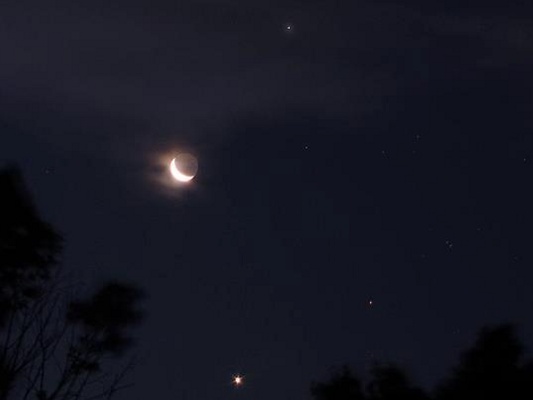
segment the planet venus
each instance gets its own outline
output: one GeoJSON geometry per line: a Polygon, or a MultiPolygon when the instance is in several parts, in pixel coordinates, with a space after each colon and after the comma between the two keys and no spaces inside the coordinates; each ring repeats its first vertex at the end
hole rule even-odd
{"type": "Polygon", "coordinates": [[[244,381],[244,377],[240,375],[234,375],[232,380],[235,387],[236,385],[237,387],[243,385],[244,381]]]}

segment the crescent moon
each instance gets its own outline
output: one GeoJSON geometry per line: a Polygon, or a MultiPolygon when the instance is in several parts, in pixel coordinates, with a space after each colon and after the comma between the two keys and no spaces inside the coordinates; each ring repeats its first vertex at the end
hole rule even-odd
{"type": "Polygon", "coordinates": [[[175,158],[171,161],[170,166],[170,171],[173,177],[177,180],[181,182],[187,182],[191,181],[194,177],[194,175],[192,176],[181,173],[176,165],[176,158],[175,158]]]}

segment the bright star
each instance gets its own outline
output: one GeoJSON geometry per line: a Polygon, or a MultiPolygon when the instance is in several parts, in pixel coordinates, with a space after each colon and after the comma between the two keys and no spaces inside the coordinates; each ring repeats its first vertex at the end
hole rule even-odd
{"type": "Polygon", "coordinates": [[[236,375],[234,376],[233,377],[233,384],[236,386],[240,386],[242,385],[244,381],[244,377],[240,375],[236,375]]]}

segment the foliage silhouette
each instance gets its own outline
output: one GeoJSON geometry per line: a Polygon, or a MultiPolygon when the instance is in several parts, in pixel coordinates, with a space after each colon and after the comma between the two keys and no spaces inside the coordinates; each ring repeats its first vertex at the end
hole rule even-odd
{"type": "Polygon", "coordinates": [[[142,319],[139,304],[142,299],[142,292],[134,286],[118,282],[108,282],[91,296],[85,299],[74,298],[74,290],[65,285],[58,267],[59,256],[62,248],[62,240],[52,227],[40,219],[17,169],[13,168],[0,171],[0,195],[4,206],[0,210],[0,400],[20,399],[55,400],[109,399],[115,392],[124,386],[123,378],[132,365],[131,361],[116,370],[112,367],[131,345],[132,341],[128,334],[130,328],[142,319]]]}
{"type": "Polygon", "coordinates": [[[494,327],[481,329],[475,345],[463,353],[459,364],[454,370],[451,377],[436,389],[436,398],[439,400],[458,399],[506,398],[511,399],[532,399],[531,385],[533,381],[532,364],[523,362],[524,349],[512,325],[505,324],[494,327]]]}
{"type": "Polygon", "coordinates": [[[314,383],[311,388],[311,393],[316,400],[357,400],[365,398],[362,388],[361,382],[352,372],[347,366],[343,366],[340,370],[335,372],[328,382],[322,383],[314,383]]]}
{"type": "Polygon", "coordinates": [[[62,240],[52,227],[40,219],[24,186],[19,171],[12,168],[0,171],[0,192],[2,203],[0,211],[0,327],[5,325],[9,314],[25,307],[43,293],[45,286],[50,279],[62,246],[62,240]]]}
{"type": "Polygon", "coordinates": [[[371,371],[370,381],[362,392],[361,381],[345,366],[340,373],[336,373],[326,383],[312,383],[311,393],[315,400],[358,400],[362,399],[375,400],[424,400],[428,399],[443,400],[456,400],[501,399],[520,400],[533,399],[533,362],[524,360],[524,348],[517,336],[513,325],[503,324],[497,326],[482,328],[474,345],[462,354],[458,366],[452,370],[451,376],[446,379],[430,394],[412,385],[403,369],[391,364],[377,365],[371,371]]]}
{"type": "Polygon", "coordinates": [[[367,387],[367,398],[370,400],[396,400],[400,399],[413,400],[424,400],[430,398],[421,389],[413,386],[410,382],[405,372],[398,366],[390,364],[384,365],[375,365],[371,372],[371,380],[367,387]]]}

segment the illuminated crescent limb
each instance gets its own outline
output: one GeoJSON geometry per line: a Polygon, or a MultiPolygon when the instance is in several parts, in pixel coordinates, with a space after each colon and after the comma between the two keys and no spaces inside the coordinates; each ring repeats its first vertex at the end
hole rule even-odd
{"type": "Polygon", "coordinates": [[[181,182],[187,182],[193,179],[195,177],[193,176],[186,175],[179,171],[179,170],[176,165],[176,159],[174,158],[171,163],[170,166],[170,171],[173,177],[177,180],[181,182]]]}

